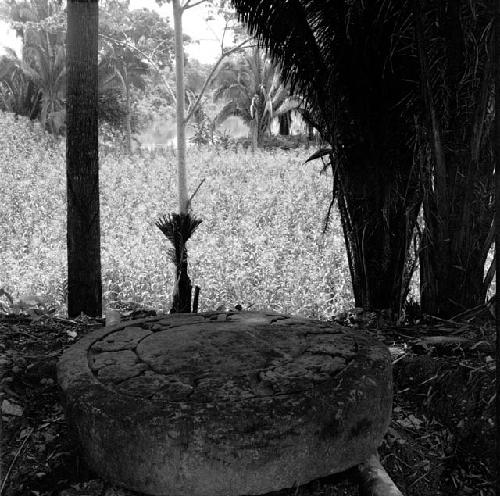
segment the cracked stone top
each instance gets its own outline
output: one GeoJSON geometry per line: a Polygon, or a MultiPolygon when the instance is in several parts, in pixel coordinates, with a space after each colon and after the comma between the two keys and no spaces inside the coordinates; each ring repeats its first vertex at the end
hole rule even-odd
{"type": "Polygon", "coordinates": [[[379,445],[390,420],[392,385],[390,358],[387,348],[367,333],[348,329],[335,324],[264,312],[212,312],[201,314],[175,314],[144,319],[94,331],[66,350],[58,365],[58,380],[65,394],[68,414],[77,428],[87,462],[101,476],[134,490],[153,495],[204,496],[263,494],[344,470],[365,460],[379,445]]]}
{"type": "Polygon", "coordinates": [[[172,401],[228,401],[277,394],[289,394],[313,388],[316,383],[326,381],[346,367],[355,354],[357,345],[354,337],[326,324],[316,323],[313,328],[309,322],[274,314],[257,314],[225,313],[192,316],[188,318],[175,316],[132,325],[108,334],[91,345],[89,351],[89,367],[100,382],[115,385],[120,392],[153,400],[172,401]]]}

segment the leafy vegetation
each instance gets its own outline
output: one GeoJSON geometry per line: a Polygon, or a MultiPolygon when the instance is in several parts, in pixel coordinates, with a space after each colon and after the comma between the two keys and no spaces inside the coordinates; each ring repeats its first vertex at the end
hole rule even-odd
{"type": "MultiPolygon", "coordinates": [[[[65,43],[66,35],[66,23],[64,7],[60,2],[30,0],[19,4],[8,2],[0,11],[0,15],[7,19],[23,41],[22,57],[18,58],[14,51],[8,49],[6,55],[0,57],[0,109],[39,119],[49,132],[64,134],[66,77],[65,43]]],[[[136,95],[133,89],[138,88],[143,91],[152,73],[160,71],[171,64],[173,32],[167,20],[160,17],[158,13],[145,9],[129,10],[128,3],[108,2],[101,6],[99,17],[99,116],[101,121],[125,132],[126,146],[130,149],[131,133],[134,129],[136,95]]],[[[167,89],[171,91],[167,82],[167,89]]]]}
{"type": "MultiPolygon", "coordinates": [[[[194,213],[204,220],[189,245],[191,276],[194,283],[201,286],[200,311],[216,308],[221,305],[265,308],[312,317],[326,318],[352,304],[348,268],[338,216],[334,213],[328,234],[321,235],[324,217],[331,195],[331,182],[318,174],[318,166],[303,164],[309,153],[304,150],[244,153],[229,150],[192,147],[188,149],[191,189],[206,179],[193,200],[194,213]]],[[[0,194],[4,200],[4,207],[0,213],[0,237],[4,240],[0,257],[2,272],[0,283],[15,299],[24,294],[46,295],[46,302],[64,312],[64,283],[66,276],[66,240],[65,155],[63,142],[57,143],[36,124],[9,114],[0,114],[0,145],[5,155],[0,167],[0,194]]],[[[168,257],[169,243],[154,224],[159,216],[175,210],[175,158],[172,152],[128,156],[117,153],[101,153],[100,175],[103,288],[106,303],[111,307],[130,300],[163,311],[169,311],[174,273],[168,257]]]]}

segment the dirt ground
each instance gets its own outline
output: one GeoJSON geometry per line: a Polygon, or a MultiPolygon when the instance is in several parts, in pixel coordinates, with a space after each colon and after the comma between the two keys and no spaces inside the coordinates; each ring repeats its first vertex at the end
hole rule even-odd
{"type": "MultiPolygon", "coordinates": [[[[485,306],[465,314],[451,322],[433,318],[398,327],[388,324],[376,316],[354,310],[339,317],[341,322],[350,326],[368,328],[389,346],[393,358],[395,386],[392,423],[379,450],[382,463],[405,496],[470,495],[493,496],[493,490],[495,339],[494,323],[485,306]]],[[[0,315],[0,397],[2,425],[1,436],[2,470],[0,478],[0,496],[129,496],[135,493],[112,486],[89,471],[79,453],[78,442],[66,420],[60,391],[56,381],[56,363],[64,349],[92,330],[101,326],[103,322],[84,318],[69,320],[30,311],[29,315],[0,315]]],[[[354,470],[276,493],[280,496],[345,496],[358,494],[354,470]]],[[[122,319],[141,318],[145,312],[129,311],[122,314],[122,319]]]]}

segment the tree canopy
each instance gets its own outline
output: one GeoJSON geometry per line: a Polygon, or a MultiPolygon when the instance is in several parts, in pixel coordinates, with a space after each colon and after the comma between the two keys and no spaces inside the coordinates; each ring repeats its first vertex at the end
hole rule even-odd
{"type": "Polygon", "coordinates": [[[230,116],[238,116],[251,127],[254,140],[256,146],[260,145],[265,132],[269,130],[272,119],[297,108],[302,100],[291,96],[286,86],[282,84],[279,70],[261,49],[254,47],[251,51],[247,51],[244,55],[228,61],[222,65],[217,77],[216,89],[214,93],[214,100],[225,98],[226,102],[217,117],[218,122],[222,122],[230,116]]]}

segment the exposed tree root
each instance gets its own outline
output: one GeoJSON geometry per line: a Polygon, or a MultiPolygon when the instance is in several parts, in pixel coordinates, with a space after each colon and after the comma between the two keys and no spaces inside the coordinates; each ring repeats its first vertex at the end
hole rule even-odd
{"type": "Polygon", "coordinates": [[[360,479],[360,496],[404,496],[392,480],[381,464],[378,454],[372,454],[368,460],[358,466],[358,470],[360,479]]]}

